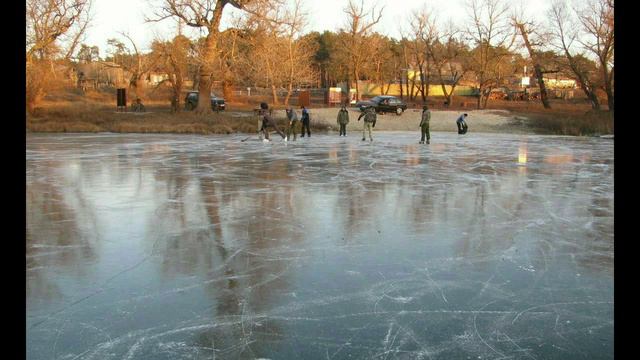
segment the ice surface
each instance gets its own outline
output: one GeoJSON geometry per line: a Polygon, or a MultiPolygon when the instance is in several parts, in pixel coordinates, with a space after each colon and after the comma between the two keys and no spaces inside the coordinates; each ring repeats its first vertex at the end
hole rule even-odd
{"type": "Polygon", "coordinates": [[[431,145],[419,145],[419,132],[412,133],[374,133],[374,143],[361,142],[356,132],[346,137],[318,134],[292,142],[240,141],[247,136],[138,135],[27,135],[27,163],[27,356],[31,359],[613,359],[613,139],[476,134],[432,133],[431,145]]]}

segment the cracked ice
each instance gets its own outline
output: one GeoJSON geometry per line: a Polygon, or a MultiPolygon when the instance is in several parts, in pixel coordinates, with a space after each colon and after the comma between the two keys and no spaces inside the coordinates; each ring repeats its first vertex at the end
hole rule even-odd
{"type": "Polygon", "coordinates": [[[358,133],[347,138],[322,134],[292,142],[240,141],[244,136],[140,135],[99,134],[27,135],[27,253],[27,355],[29,359],[581,359],[613,359],[613,140],[595,138],[433,133],[431,145],[417,145],[419,134],[376,132],[372,143],[359,141],[358,133]]]}

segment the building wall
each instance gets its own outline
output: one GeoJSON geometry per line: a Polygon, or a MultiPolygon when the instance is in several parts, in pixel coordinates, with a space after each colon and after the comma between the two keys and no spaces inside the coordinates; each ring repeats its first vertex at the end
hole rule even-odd
{"type": "Polygon", "coordinates": [[[543,80],[546,86],[552,89],[558,88],[559,89],[575,89],[576,87],[576,81],[571,79],[552,79],[544,78],[543,80]]]}
{"type": "Polygon", "coordinates": [[[83,79],[89,81],[95,82],[97,84],[109,84],[115,86],[121,86],[126,83],[123,68],[106,66],[98,62],[93,62],[88,64],[78,64],[76,68],[76,73],[79,77],[79,73],[83,73],[83,79]]]}

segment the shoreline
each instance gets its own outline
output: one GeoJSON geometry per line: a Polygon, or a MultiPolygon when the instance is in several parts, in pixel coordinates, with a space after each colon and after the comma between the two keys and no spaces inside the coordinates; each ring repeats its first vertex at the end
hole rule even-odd
{"type": "MultiPolygon", "coordinates": [[[[250,111],[237,109],[204,115],[187,112],[172,113],[163,108],[151,108],[146,113],[123,113],[104,108],[68,108],[43,109],[39,116],[26,116],[26,133],[162,133],[185,134],[241,134],[249,136],[257,133],[259,126],[259,118],[250,111]]],[[[433,109],[430,127],[430,132],[457,132],[455,121],[459,115],[465,112],[469,114],[466,121],[469,126],[469,131],[475,133],[500,133],[516,135],[558,135],[581,136],[604,136],[613,137],[613,116],[601,113],[591,114],[564,114],[550,113],[546,114],[515,112],[499,109],[465,110],[449,110],[433,109]]],[[[419,126],[421,115],[421,109],[408,109],[401,115],[379,113],[374,131],[405,131],[420,134],[419,126]]],[[[338,108],[309,108],[312,132],[325,133],[339,132],[336,120],[338,108]]],[[[350,121],[347,126],[347,132],[362,132],[362,121],[356,121],[361,112],[354,108],[348,108],[350,121]]],[[[287,122],[284,109],[276,109],[272,114],[281,130],[286,132],[287,122]]]]}

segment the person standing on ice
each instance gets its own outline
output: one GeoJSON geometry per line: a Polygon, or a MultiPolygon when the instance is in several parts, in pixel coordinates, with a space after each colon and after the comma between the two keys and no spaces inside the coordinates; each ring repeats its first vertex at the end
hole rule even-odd
{"type": "Polygon", "coordinates": [[[363,127],[363,136],[362,141],[366,141],[366,132],[368,129],[370,141],[373,141],[372,136],[372,128],[374,128],[376,123],[377,117],[374,107],[369,107],[363,112],[359,115],[357,122],[364,116],[363,127]]]}
{"type": "Polygon", "coordinates": [[[304,105],[301,106],[302,110],[302,114],[301,118],[302,126],[301,137],[304,137],[305,132],[305,128],[306,130],[308,137],[310,137],[310,118],[308,110],[306,109],[304,105]]]}
{"type": "Polygon", "coordinates": [[[260,130],[263,132],[265,140],[270,141],[269,132],[269,127],[273,127],[277,133],[281,135],[284,140],[286,138],[285,134],[279,129],[274,119],[269,115],[268,109],[268,105],[264,101],[260,104],[262,119],[262,125],[260,130]]]}
{"type": "Polygon", "coordinates": [[[456,124],[458,128],[458,134],[466,134],[468,127],[466,123],[465,119],[468,115],[469,114],[465,113],[461,115],[460,116],[456,121],[456,124]]]}
{"type": "Polygon", "coordinates": [[[290,106],[286,111],[287,119],[289,120],[287,132],[287,136],[286,140],[290,140],[291,139],[291,135],[293,132],[293,141],[296,141],[297,135],[295,131],[296,131],[297,125],[299,121],[298,118],[297,114],[294,109],[290,106]]]}
{"type": "Polygon", "coordinates": [[[419,143],[421,144],[425,144],[425,137],[426,139],[426,144],[430,144],[430,136],[429,127],[431,115],[431,111],[429,110],[427,105],[425,104],[423,107],[422,116],[421,121],[419,126],[421,129],[421,139],[419,143]]]}
{"type": "Polygon", "coordinates": [[[337,122],[340,127],[340,136],[345,136],[346,138],[346,126],[349,122],[349,115],[344,104],[342,104],[337,117],[337,122]]]}

